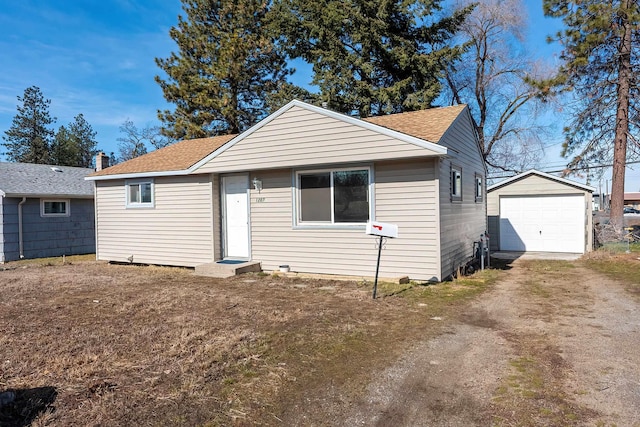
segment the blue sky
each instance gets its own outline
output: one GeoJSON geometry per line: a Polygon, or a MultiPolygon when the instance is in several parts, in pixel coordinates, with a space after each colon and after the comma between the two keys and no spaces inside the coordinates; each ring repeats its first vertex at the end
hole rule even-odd
{"type": "MultiPolygon", "coordinates": [[[[177,23],[177,16],[182,12],[180,0],[140,1],[118,0],[20,0],[0,0],[0,136],[9,128],[16,113],[17,97],[22,95],[26,87],[39,86],[45,97],[51,100],[50,113],[57,118],[56,128],[72,121],[74,116],[82,112],[97,133],[98,147],[106,152],[117,152],[118,127],[129,118],[139,127],[157,124],[157,109],[173,108],[166,102],[154,78],[161,71],[155,64],[155,57],[166,57],[176,48],[168,33],[170,28],[177,23]]],[[[542,55],[552,64],[556,63],[557,46],[548,46],[544,37],[560,28],[560,22],[542,17],[542,0],[525,0],[531,22],[528,34],[528,43],[535,56],[542,55]]],[[[558,155],[562,138],[561,131],[563,124],[557,122],[547,150],[547,165],[560,166],[562,162],[558,155]]],[[[299,84],[307,84],[310,79],[305,69],[299,70],[294,80],[299,84]]],[[[640,173],[629,172],[627,181],[636,181],[631,186],[637,186],[640,181],[640,173]]]]}

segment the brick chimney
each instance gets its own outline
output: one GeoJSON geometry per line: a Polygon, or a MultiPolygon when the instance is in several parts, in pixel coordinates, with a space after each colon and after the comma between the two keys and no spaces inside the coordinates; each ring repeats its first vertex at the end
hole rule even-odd
{"type": "Polygon", "coordinates": [[[99,152],[96,156],[96,161],[95,159],[96,167],[96,171],[101,171],[99,170],[105,169],[109,167],[109,156],[102,152],[99,152]]]}

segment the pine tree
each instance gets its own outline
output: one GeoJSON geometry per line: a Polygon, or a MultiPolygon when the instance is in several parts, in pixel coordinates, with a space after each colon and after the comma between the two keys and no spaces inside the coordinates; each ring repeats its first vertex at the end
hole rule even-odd
{"type": "Polygon", "coordinates": [[[440,93],[444,65],[458,57],[463,52],[460,46],[450,46],[451,38],[472,8],[461,9],[446,17],[436,19],[436,13],[441,12],[440,0],[408,0],[282,0],[280,16],[286,17],[283,24],[292,55],[300,57],[313,65],[313,83],[319,87],[321,101],[331,109],[364,117],[368,116],[429,108],[440,93]]]}
{"type": "Polygon", "coordinates": [[[558,85],[562,90],[573,91],[575,101],[572,106],[573,120],[565,129],[566,140],[562,154],[573,157],[568,167],[578,170],[594,164],[601,164],[613,161],[611,200],[611,223],[620,229],[623,222],[624,190],[625,171],[627,156],[627,140],[629,135],[638,135],[638,99],[639,92],[638,77],[640,70],[640,38],[638,32],[640,24],[640,7],[635,1],[627,0],[598,1],[594,0],[568,1],[564,0],[544,0],[544,11],[547,16],[562,18],[566,28],[555,37],[564,46],[561,57],[563,63],[555,80],[548,83],[558,85]]]}
{"type": "Polygon", "coordinates": [[[48,127],[57,120],[49,115],[50,100],[44,98],[40,88],[33,86],[25,89],[23,97],[17,96],[17,100],[23,104],[17,106],[18,113],[13,119],[11,127],[5,133],[2,144],[7,150],[6,155],[9,161],[45,164],[49,163],[49,148],[54,131],[48,127]]]}
{"type": "Polygon", "coordinates": [[[92,166],[97,152],[97,142],[95,139],[97,134],[86,120],[82,114],[78,114],[71,123],[67,127],[61,126],[56,134],[55,138],[51,146],[51,157],[52,163],[59,165],[66,166],[83,167],[88,168],[92,166]]]}
{"type": "Polygon", "coordinates": [[[164,123],[163,133],[173,139],[204,137],[219,134],[239,133],[263,118],[267,112],[266,99],[282,86],[291,72],[287,67],[285,54],[275,41],[276,36],[271,25],[271,3],[260,0],[182,0],[185,17],[178,16],[178,25],[170,30],[170,36],[177,44],[178,50],[165,59],[156,59],[156,63],[166,74],[166,78],[157,76],[156,80],[160,85],[166,100],[175,104],[175,111],[158,111],[159,119],[164,123]]]}
{"type": "Polygon", "coordinates": [[[96,141],[97,132],[93,130],[92,126],[88,123],[82,114],[79,114],[75,117],[73,122],[69,124],[69,131],[76,142],[77,150],[76,164],[73,166],[88,168],[93,167],[95,156],[98,152],[97,148],[97,139],[96,141]]]}
{"type": "Polygon", "coordinates": [[[64,166],[75,166],[78,155],[77,150],[77,145],[68,129],[64,126],[60,126],[50,147],[50,163],[55,165],[64,166]]]}

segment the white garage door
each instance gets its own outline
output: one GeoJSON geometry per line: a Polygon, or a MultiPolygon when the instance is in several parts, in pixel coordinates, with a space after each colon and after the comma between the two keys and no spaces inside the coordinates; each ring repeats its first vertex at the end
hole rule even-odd
{"type": "Polygon", "coordinates": [[[500,197],[500,249],[506,251],[533,251],[583,253],[585,246],[585,198],[581,195],[569,196],[500,197]]]}

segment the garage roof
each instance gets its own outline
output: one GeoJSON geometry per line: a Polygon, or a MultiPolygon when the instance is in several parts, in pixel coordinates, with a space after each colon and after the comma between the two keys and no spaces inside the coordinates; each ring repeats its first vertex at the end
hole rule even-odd
{"type": "Polygon", "coordinates": [[[549,179],[560,183],[587,191],[594,192],[595,188],[587,185],[570,180],[543,172],[533,169],[527,171],[510,178],[504,180],[488,187],[487,186],[487,191],[489,192],[532,175],[535,175],[549,179]]]}

